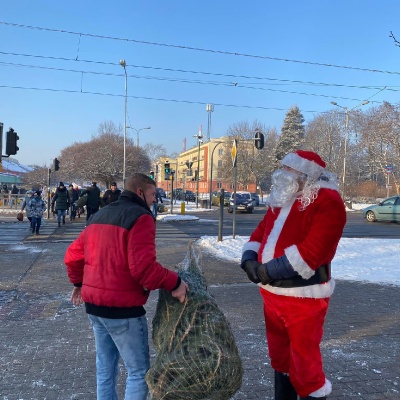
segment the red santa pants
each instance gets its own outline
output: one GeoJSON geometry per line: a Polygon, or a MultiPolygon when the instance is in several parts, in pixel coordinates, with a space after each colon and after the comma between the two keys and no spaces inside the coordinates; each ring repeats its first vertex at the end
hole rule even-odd
{"type": "Polygon", "coordinates": [[[264,303],[264,312],[269,355],[273,369],[279,372],[288,373],[292,384],[301,397],[305,397],[324,386],[325,382],[325,375],[323,371],[320,343],[322,339],[324,320],[328,309],[329,299],[299,298],[277,295],[260,288],[264,303]]]}

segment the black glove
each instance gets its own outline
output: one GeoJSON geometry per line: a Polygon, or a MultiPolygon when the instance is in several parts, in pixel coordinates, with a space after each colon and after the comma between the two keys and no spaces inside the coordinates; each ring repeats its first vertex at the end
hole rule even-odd
{"type": "Polygon", "coordinates": [[[260,282],[264,285],[268,284],[269,283],[273,280],[269,275],[267,271],[267,265],[265,264],[260,264],[256,271],[257,277],[259,278],[259,282],[260,282]]]}
{"type": "Polygon", "coordinates": [[[262,264],[255,260],[249,260],[242,264],[242,268],[246,273],[250,281],[251,281],[256,284],[261,282],[261,281],[258,276],[257,271],[257,270],[262,264]]]}

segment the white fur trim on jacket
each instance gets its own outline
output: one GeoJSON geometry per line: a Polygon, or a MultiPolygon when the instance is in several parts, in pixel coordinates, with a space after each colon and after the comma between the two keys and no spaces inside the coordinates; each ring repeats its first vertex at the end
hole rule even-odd
{"type": "Polygon", "coordinates": [[[302,298],[325,298],[329,297],[333,294],[335,286],[335,282],[332,278],[327,282],[322,284],[318,284],[300,287],[286,288],[279,287],[275,287],[270,285],[265,285],[259,284],[262,288],[270,292],[278,295],[295,297],[302,298]]]}
{"type": "Polygon", "coordinates": [[[263,250],[261,262],[265,263],[273,259],[274,257],[276,244],[279,237],[281,233],[288,216],[293,204],[296,199],[294,199],[289,205],[285,206],[281,209],[280,213],[274,223],[274,225],[270,233],[266,244],[263,250]]]}
{"type": "Polygon", "coordinates": [[[285,254],[293,268],[303,279],[308,279],[312,277],[315,273],[315,271],[309,267],[300,254],[296,245],[293,245],[285,249],[285,254]]]}
{"type": "Polygon", "coordinates": [[[245,251],[250,250],[254,251],[258,254],[259,249],[261,245],[261,243],[253,241],[250,241],[244,244],[242,251],[242,255],[245,251]]]}

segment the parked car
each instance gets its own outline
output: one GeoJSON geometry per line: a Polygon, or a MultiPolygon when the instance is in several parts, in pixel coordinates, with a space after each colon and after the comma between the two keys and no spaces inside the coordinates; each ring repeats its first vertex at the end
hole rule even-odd
{"type": "MultiPolygon", "coordinates": [[[[218,206],[219,205],[220,197],[220,192],[216,191],[212,193],[212,205],[218,206]]],[[[228,206],[230,197],[231,197],[231,193],[227,191],[224,191],[224,206],[228,206]]]]}
{"type": "Polygon", "coordinates": [[[194,202],[196,198],[196,197],[195,193],[189,190],[186,190],[185,193],[185,200],[188,201],[194,202]]]}
{"type": "Polygon", "coordinates": [[[250,192],[237,192],[236,195],[236,200],[234,200],[234,194],[235,193],[232,193],[229,201],[228,208],[228,212],[232,214],[234,206],[234,201],[236,202],[236,211],[241,212],[243,212],[252,213],[254,209],[253,201],[250,192]]]}
{"type": "Polygon", "coordinates": [[[381,221],[393,221],[400,222],[400,196],[398,195],[386,199],[375,205],[372,205],[363,209],[363,216],[368,222],[381,221]]]}
{"type": "Polygon", "coordinates": [[[253,201],[253,205],[255,206],[259,206],[260,202],[260,198],[258,194],[256,193],[251,193],[251,194],[253,201]]]}

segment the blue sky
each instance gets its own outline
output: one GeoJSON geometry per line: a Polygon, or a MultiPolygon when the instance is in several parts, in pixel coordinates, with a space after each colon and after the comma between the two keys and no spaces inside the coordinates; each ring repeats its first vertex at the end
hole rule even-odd
{"type": "MultiPolygon", "coordinates": [[[[23,164],[50,165],[61,149],[75,142],[88,140],[96,133],[100,123],[108,121],[124,126],[124,70],[119,64],[119,59],[126,59],[128,80],[128,125],[136,129],[151,126],[151,130],[140,131],[140,143],[163,144],[169,153],[181,151],[185,137],[187,149],[197,144],[195,136],[201,124],[206,136],[208,121],[206,103],[214,104],[214,111],[211,115],[211,137],[220,137],[234,123],[257,120],[280,131],[287,109],[296,104],[307,121],[322,112],[332,109],[331,100],[350,109],[365,100],[371,101],[363,109],[379,105],[384,101],[399,104],[400,76],[400,49],[389,36],[391,30],[400,41],[400,1],[390,1],[247,1],[121,1],[23,1],[3,3],[0,21],[0,122],[4,122],[4,132],[11,126],[20,136],[17,158],[23,164]]],[[[136,140],[136,131],[128,129],[128,135],[136,140]]]]}

